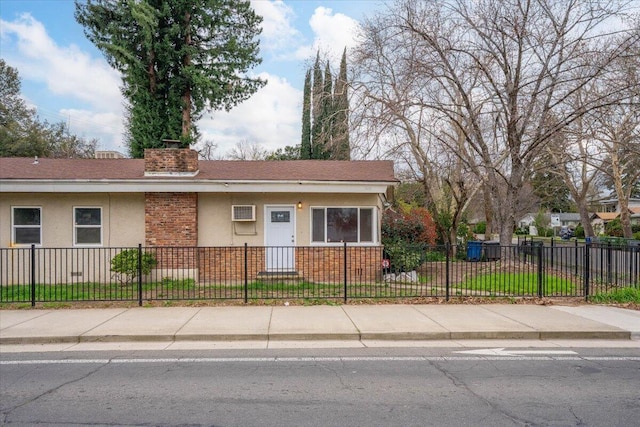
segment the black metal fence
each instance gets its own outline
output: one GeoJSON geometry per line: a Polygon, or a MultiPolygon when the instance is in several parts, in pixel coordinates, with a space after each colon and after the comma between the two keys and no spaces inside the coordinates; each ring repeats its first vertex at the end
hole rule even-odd
{"type": "Polygon", "coordinates": [[[350,245],[325,247],[172,247],[96,248],[0,248],[0,303],[92,302],[105,301],[131,302],[181,300],[212,300],[317,299],[412,298],[435,297],[448,299],[458,297],[583,297],[627,287],[640,287],[640,248],[597,244],[559,244],[525,241],[516,245],[504,246],[486,242],[472,242],[456,248],[437,246],[370,247],[350,245]]]}

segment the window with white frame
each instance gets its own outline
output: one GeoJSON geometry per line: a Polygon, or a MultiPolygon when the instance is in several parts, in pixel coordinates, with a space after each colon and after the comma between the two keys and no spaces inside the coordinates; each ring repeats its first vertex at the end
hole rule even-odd
{"type": "Polygon", "coordinates": [[[367,207],[327,207],[323,208],[312,208],[312,243],[340,243],[344,242],[367,243],[373,243],[375,234],[374,229],[375,224],[373,208],[367,207]]]}
{"type": "Polygon", "coordinates": [[[98,207],[74,207],[74,245],[102,245],[102,208],[98,207]]]}
{"type": "Polygon", "coordinates": [[[40,245],[42,242],[42,209],[39,207],[13,207],[12,212],[12,242],[16,245],[29,245],[33,244],[40,245]]]}

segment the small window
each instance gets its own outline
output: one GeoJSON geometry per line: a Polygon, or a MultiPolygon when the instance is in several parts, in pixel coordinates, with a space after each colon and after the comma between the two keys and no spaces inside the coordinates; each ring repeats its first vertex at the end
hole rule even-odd
{"type": "Polygon", "coordinates": [[[12,213],[12,240],[15,245],[28,245],[33,244],[40,245],[42,242],[42,236],[41,207],[14,207],[12,213]]]}
{"type": "Polygon", "coordinates": [[[102,244],[102,208],[88,207],[74,208],[74,245],[88,245],[93,246],[102,244]]]}
{"type": "Polygon", "coordinates": [[[317,243],[341,243],[345,242],[364,243],[373,243],[375,234],[374,229],[375,224],[373,210],[372,208],[338,207],[340,208],[312,208],[312,242],[317,243]]]}

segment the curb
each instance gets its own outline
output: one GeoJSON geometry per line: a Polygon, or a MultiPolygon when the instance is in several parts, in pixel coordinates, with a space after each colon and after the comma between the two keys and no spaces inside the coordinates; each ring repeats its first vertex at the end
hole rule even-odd
{"type": "Polygon", "coordinates": [[[640,338],[640,334],[619,330],[621,331],[512,331],[490,332],[485,331],[471,332],[396,332],[344,333],[335,334],[327,333],[258,334],[227,335],[221,334],[159,335],[116,335],[94,336],[57,336],[35,337],[8,337],[0,338],[0,345],[13,345],[71,343],[163,342],[178,342],[191,341],[214,342],[228,341],[232,342],[251,341],[361,341],[365,340],[400,341],[493,340],[566,340],[577,339],[616,340],[631,340],[640,338]]]}

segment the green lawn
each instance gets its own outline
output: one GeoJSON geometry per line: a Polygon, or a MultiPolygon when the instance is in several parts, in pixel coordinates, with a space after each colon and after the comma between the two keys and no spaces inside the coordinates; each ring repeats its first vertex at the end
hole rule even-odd
{"type": "MultiPolygon", "coordinates": [[[[489,292],[493,294],[516,295],[538,295],[538,273],[493,273],[491,274],[482,274],[466,280],[465,282],[452,286],[452,288],[457,288],[489,292]]],[[[558,295],[574,295],[576,292],[576,285],[573,281],[551,275],[543,275],[543,293],[545,296],[558,295]]]]}
{"type": "Polygon", "coordinates": [[[627,287],[607,292],[596,293],[590,297],[590,301],[598,303],[633,303],[640,304],[640,288],[627,287]]]}

